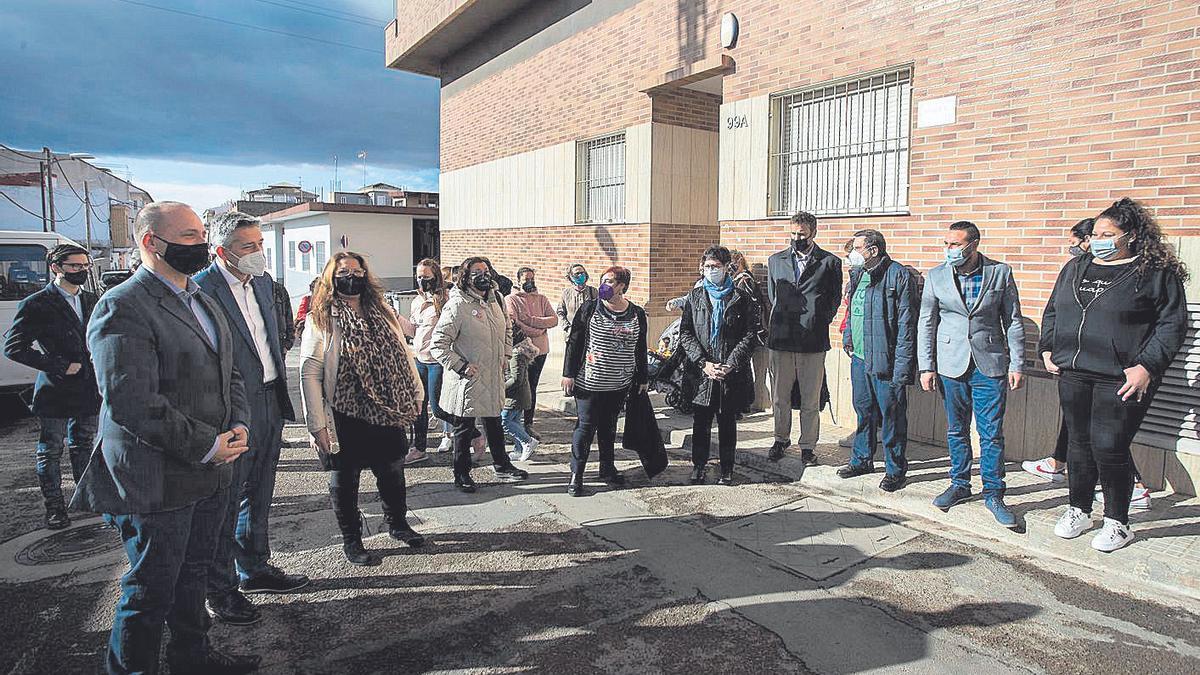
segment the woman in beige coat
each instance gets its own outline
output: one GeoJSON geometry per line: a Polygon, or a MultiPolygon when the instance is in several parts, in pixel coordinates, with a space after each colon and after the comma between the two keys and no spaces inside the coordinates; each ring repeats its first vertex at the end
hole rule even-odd
{"type": "Polygon", "coordinates": [[[431,340],[430,353],[445,368],[440,401],[442,409],[452,418],[454,454],[454,484],[464,492],[475,492],[475,484],[470,475],[471,465],[470,447],[472,439],[479,435],[475,420],[480,417],[493,460],[493,470],[497,479],[510,482],[525,480],[529,475],[514,466],[505,451],[504,434],[500,418],[505,396],[505,372],[512,347],[509,321],[486,261],[478,256],[464,260],[447,303],[443,308],[431,340]]]}
{"type": "Polygon", "coordinates": [[[397,315],[384,300],[382,286],[369,271],[362,255],[340,251],[325,265],[315,289],[302,344],[301,389],[307,425],[325,469],[330,471],[329,486],[334,513],[343,538],[343,550],[349,562],[359,565],[378,564],[379,560],[364,549],[358,503],[361,470],[368,467],[374,474],[391,536],[412,546],[420,546],[424,539],[408,525],[403,459],[409,443],[404,431],[416,418],[422,406],[424,393],[412,354],[407,347],[397,315]]]}

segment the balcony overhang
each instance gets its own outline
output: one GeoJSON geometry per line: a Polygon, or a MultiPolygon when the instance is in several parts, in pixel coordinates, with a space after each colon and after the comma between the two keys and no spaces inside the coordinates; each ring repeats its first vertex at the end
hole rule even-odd
{"type": "Polygon", "coordinates": [[[735,60],[727,54],[719,54],[705,59],[682,65],[666,72],[653,72],[643,78],[639,87],[640,91],[652,96],[665,91],[682,88],[690,88],[702,91],[708,91],[714,78],[719,82],[719,78],[735,71],[735,60]]]}
{"type": "Polygon", "coordinates": [[[532,0],[410,0],[399,4],[404,16],[399,16],[385,28],[386,64],[388,68],[437,77],[442,75],[442,63],[450,56],[497,24],[532,2],[532,0]]]}

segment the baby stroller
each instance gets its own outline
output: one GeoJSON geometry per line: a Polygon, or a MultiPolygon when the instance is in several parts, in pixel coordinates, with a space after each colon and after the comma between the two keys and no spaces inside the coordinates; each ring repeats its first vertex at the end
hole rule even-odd
{"type": "Polygon", "coordinates": [[[686,358],[686,354],[678,346],[678,337],[681,320],[677,319],[664,330],[660,337],[658,348],[649,352],[649,388],[656,392],[663,393],[667,404],[682,414],[689,415],[693,412],[693,402],[703,373],[686,358]]]}

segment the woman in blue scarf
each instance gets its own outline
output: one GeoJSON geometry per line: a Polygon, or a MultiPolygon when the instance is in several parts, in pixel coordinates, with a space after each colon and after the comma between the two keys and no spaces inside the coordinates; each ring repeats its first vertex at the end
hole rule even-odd
{"type": "Polygon", "coordinates": [[[706,250],[701,260],[702,282],[688,294],[680,326],[679,345],[688,357],[705,375],[693,400],[695,406],[692,445],[694,468],[690,479],[693,484],[704,484],[710,451],[711,427],[715,416],[717,422],[721,475],[718,482],[723,485],[732,485],[737,432],[736,417],[755,398],[751,358],[759,343],[758,334],[761,323],[757,306],[746,292],[736,287],[730,277],[731,253],[726,247],[714,246],[706,250]]]}

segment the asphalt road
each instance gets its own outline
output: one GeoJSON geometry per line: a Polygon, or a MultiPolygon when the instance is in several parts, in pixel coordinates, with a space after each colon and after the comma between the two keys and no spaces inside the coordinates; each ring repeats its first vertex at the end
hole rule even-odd
{"type": "MultiPolygon", "coordinates": [[[[629,487],[576,500],[565,496],[566,446],[573,421],[540,412],[547,450],[530,463],[531,481],[520,485],[488,485],[490,469],[476,468],[480,492],[465,496],[452,489],[447,455],[409,469],[410,520],[430,541],[423,549],[406,549],[379,533],[366,543],[386,556],[378,568],[353,568],[343,560],[323,476],[306,447],[285,448],[273,514],[274,561],[288,570],[312,575],[313,585],[296,595],[258,598],[264,619],[245,629],[219,625],[211,633],[216,643],[231,650],[263,654],[265,673],[553,672],[662,673],[861,672],[1200,672],[1200,628],[1194,606],[1162,604],[1090,582],[1059,562],[1015,556],[985,541],[949,540],[925,521],[898,522],[893,515],[842,502],[760,474],[740,473],[736,487],[686,485],[689,466],[679,463],[650,483],[631,460],[622,463],[631,479],[629,487]]],[[[31,458],[36,424],[25,419],[5,422],[0,435],[0,540],[8,540],[0,583],[1,673],[93,673],[100,664],[123,563],[101,534],[101,553],[70,563],[74,573],[46,576],[48,568],[12,563],[13,537],[38,538],[42,510],[31,458]]],[[[364,511],[376,531],[382,522],[372,479],[364,476],[364,511]]]]}

